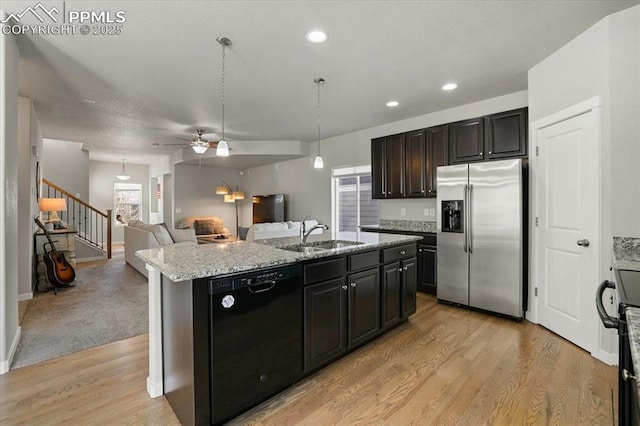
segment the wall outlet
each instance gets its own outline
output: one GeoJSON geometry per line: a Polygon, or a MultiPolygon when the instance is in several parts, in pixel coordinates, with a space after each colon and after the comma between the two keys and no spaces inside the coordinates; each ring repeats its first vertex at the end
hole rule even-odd
{"type": "Polygon", "coordinates": [[[435,214],[435,209],[433,208],[429,208],[429,216],[435,217],[436,213],[435,214]]]}
{"type": "Polygon", "coordinates": [[[181,212],[181,208],[176,208],[175,211],[176,214],[180,214],[181,212]]]}
{"type": "Polygon", "coordinates": [[[401,216],[405,216],[406,214],[406,208],[401,208],[400,210],[400,214],[401,216]]]}
{"type": "Polygon", "coordinates": [[[424,216],[428,216],[428,212],[429,210],[428,208],[424,208],[424,216]]]}

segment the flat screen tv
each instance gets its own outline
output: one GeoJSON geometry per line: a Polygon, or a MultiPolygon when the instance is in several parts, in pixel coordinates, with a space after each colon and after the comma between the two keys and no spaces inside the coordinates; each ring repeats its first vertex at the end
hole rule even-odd
{"type": "Polygon", "coordinates": [[[272,194],[270,195],[258,195],[252,197],[253,211],[253,223],[276,222],[285,222],[285,198],[284,194],[272,194]]]}

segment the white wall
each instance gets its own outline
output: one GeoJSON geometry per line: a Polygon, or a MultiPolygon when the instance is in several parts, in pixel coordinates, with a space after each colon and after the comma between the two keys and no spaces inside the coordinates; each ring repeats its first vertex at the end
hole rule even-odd
{"type": "MultiPolygon", "coordinates": [[[[88,151],[82,149],[82,144],[77,142],[63,141],[51,139],[44,139],[43,148],[43,153],[41,156],[42,177],[48,180],[85,201],[89,200],[89,156],[88,151]]],[[[42,194],[46,197],[46,193],[42,194]]]]}
{"type": "MultiPolygon", "coordinates": [[[[240,190],[244,190],[241,180],[240,170],[210,167],[199,167],[194,165],[175,164],[174,183],[174,220],[176,225],[182,218],[196,216],[218,216],[222,218],[225,226],[234,235],[236,228],[235,207],[233,203],[224,203],[222,195],[215,194],[215,187],[221,185],[222,179],[234,188],[238,185],[240,190]],[[177,213],[178,208],[181,212],[177,213]]],[[[239,212],[247,208],[239,204],[239,212]]],[[[243,226],[242,219],[240,225],[243,226]]]]}
{"type": "MultiPolygon", "coordinates": [[[[289,220],[298,220],[310,213],[322,223],[331,224],[331,169],[335,167],[370,163],[370,141],[374,138],[433,126],[450,122],[523,107],[527,105],[527,91],[523,91],[511,94],[399,121],[378,126],[326,139],[321,141],[321,151],[325,168],[320,170],[313,169],[312,162],[317,152],[317,146],[313,144],[310,157],[250,169],[245,173],[243,185],[250,195],[278,193],[285,193],[287,197],[289,220]]],[[[434,216],[424,216],[424,208],[435,208],[436,201],[432,199],[415,200],[411,199],[379,200],[379,217],[385,219],[436,220],[434,216]],[[400,208],[406,208],[406,216],[400,216],[400,208]]],[[[243,223],[251,224],[251,201],[249,196],[243,203],[243,223]]]]}
{"type": "MultiPolygon", "coordinates": [[[[142,184],[142,193],[143,197],[141,221],[148,222],[149,218],[149,199],[150,195],[149,180],[149,165],[130,164],[125,162],[125,171],[132,177],[127,181],[119,181],[115,176],[121,173],[122,163],[95,161],[91,160],[89,164],[89,179],[90,185],[88,202],[94,207],[104,212],[109,209],[114,211],[114,184],[118,182],[142,184]]],[[[112,242],[117,243],[124,241],[124,229],[122,225],[116,225],[112,227],[112,242]]]]}
{"type": "Polygon", "coordinates": [[[0,374],[7,372],[20,336],[20,329],[18,325],[18,165],[16,159],[18,155],[18,63],[19,53],[13,36],[0,34],[0,139],[0,286],[0,374]]]}
{"type": "MultiPolygon", "coordinates": [[[[40,153],[42,149],[42,136],[40,127],[32,100],[19,96],[18,105],[18,153],[17,157],[18,167],[18,210],[23,213],[18,216],[18,235],[31,235],[37,228],[32,219],[39,211],[36,199],[36,183],[35,168],[39,157],[33,153],[32,146],[40,153]]],[[[18,243],[18,294],[19,300],[26,300],[32,298],[35,281],[35,275],[33,271],[34,251],[32,238],[19,238],[18,243]]]]}

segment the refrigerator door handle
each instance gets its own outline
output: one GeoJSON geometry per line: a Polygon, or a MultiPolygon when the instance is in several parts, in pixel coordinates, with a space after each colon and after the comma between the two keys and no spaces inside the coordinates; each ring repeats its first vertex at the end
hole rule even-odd
{"type": "Polygon", "coordinates": [[[468,194],[467,208],[468,212],[467,216],[468,230],[468,247],[469,253],[473,253],[473,241],[472,218],[472,203],[473,185],[471,184],[469,185],[468,194]]]}
{"type": "MultiPolygon", "coordinates": [[[[465,253],[469,252],[468,251],[467,242],[467,224],[466,224],[468,213],[463,212],[464,215],[463,220],[463,248],[465,253]]],[[[468,185],[465,184],[464,187],[463,200],[464,204],[468,206],[468,185]]]]}

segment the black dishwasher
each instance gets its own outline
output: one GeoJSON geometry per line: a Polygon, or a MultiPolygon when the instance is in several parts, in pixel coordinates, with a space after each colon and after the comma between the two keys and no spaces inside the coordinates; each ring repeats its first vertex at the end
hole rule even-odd
{"type": "Polygon", "coordinates": [[[210,318],[212,423],[220,423],[259,403],[295,383],[302,375],[302,287],[301,282],[302,270],[300,265],[292,265],[210,280],[209,287],[211,314],[210,318]]]}

